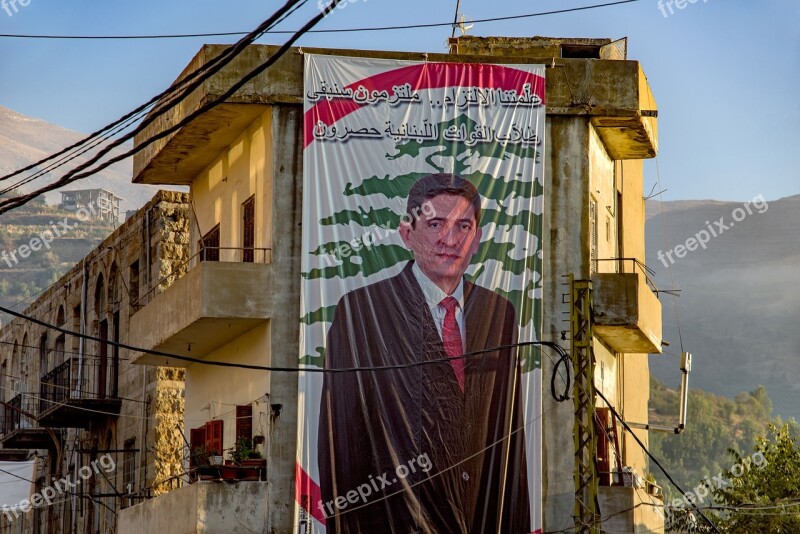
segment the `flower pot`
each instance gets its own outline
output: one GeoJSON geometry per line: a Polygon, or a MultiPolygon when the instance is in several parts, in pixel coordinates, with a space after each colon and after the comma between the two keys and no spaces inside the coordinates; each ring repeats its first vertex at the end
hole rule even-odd
{"type": "Polygon", "coordinates": [[[223,465],[224,458],[220,455],[210,455],[209,457],[209,461],[210,465],[218,466],[223,465]]]}
{"type": "Polygon", "coordinates": [[[260,480],[261,469],[257,467],[241,467],[238,472],[238,476],[239,480],[244,481],[256,481],[260,480]]]}
{"type": "Polygon", "coordinates": [[[220,473],[221,478],[226,481],[234,481],[237,479],[237,475],[238,469],[234,466],[219,466],[218,469],[220,473]]]}

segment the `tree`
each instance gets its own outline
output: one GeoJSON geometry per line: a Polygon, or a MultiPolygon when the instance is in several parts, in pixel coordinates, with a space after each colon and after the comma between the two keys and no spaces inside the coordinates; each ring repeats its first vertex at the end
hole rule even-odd
{"type": "MultiPolygon", "coordinates": [[[[719,476],[702,481],[690,496],[722,532],[765,532],[787,534],[800,532],[800,451],[791,435],[791,423],[778,426],[770,423],[766,436],[758,436],[754,452],[750,456],[744,457],[734,450],[729,450],[732,466],[719,476]],[[708,497],[699,497],[705,493],[708,497]]],[[[691,511],[691,505],[670,510],[667,523],[668,529],[702,533],[714,531],[691,511]]]]}

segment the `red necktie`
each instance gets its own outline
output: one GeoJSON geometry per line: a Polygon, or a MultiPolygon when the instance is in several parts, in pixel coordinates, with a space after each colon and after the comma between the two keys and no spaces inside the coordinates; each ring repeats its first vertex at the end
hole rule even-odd
{"type": "Polygon", "coordinates": [[[463,347],[460,329],[456,319],[456,310],[458,306],[458,302],[456,298],[449,296],[444,299],[440,303],[445,309],[445,315],[442,327],[442,339],[446,354],[450,358],[458,358],[450,360],[460,388],[463,392],[465,387],[464,368],[464,361],[460,358],[463,354],[463,347]]]}

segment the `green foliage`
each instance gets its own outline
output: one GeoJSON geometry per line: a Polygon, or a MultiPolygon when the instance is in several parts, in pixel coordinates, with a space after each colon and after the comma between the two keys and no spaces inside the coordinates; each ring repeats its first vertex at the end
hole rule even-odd
{"type": "MultiPolygon", "coordinates": [[[[705,486],[717,504],[735,502],[727,499],[746,496],[756,499],[761,498],[759,485],[753,486],[755,493],[748,493],[748,485],[763,471],[750,469],[743,477],[731,477],[731,469],[751,457],[742,458],[746,451],[762,451],[770,463],[769,470],[774,480],[781,480],[779,487],[796,478],[800,489],[800,459],[796,471],[793,462],[775,462],[786,467],[786,472],[772,471],[772,462],[767,455],[767,449],[772,454],[776,447],[788,454],[787,443],[800,436],[800,426],[793,418],[784,424],[779,418],[772,420],[772,403],[764,387],[760,386],[753,391],[741,393],[733,400],[698,390],[691,390],[689,395],[687,428],[679,435],[650,432],[650,450],[685,491],[689,492],[705,486]],[[736,479],[734,487],[742,490],[737,494],[713,493],[719,490],[713,482],[708,486],[707,481],[721,476],[727,480],[736,479]],[[776,445],[769,448],[770,441],[762,436],[776,436],[776,445]]],[[[650,423],[666,426],[674,425],[678,417],[679,394],[651,376],[650,423]]],[[[685,511],[671,514],[673,531],[685,530],[704,532],[701,520],[692,517],[685,511]]],[[[665,504],[670,504],[679,495],[659,470],[651,469],[665,492],[665,504]]],[[[800,532],[800,528],[786,530],[776,529],[768,530],[743,528],[740,523],[731,523],[731,532],[800,532]]],[[[720,516],[719,520],[728,525],[729,518],[720,516]]],[[[742,500],[739,502],[761,502],[742,500]]]]}
{"type": "MultiPolygon", "coordinates": [[[[707,485],[713,505],[705,512],[722,532],[748,532],[795,533],[800,531],[800,450],[796,445],[796,439],[792,437],[791,423],[781,425],[769,424],[766,436],[759,436],[752,455],[745,457],[733,450],[729,451],[730,466],[719,479],[725,482],[713,482],[707,485]]],[[[672,530],[687,530],[699,533],[714,532],[706,523],[696,520],[686,509],[670,517],[672,530]]]]}

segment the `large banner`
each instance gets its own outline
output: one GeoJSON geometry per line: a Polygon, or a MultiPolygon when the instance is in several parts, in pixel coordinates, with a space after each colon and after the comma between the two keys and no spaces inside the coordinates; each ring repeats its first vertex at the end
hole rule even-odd
{"type": "Polygon", "coordinates": [[[532,533],[541,529],[541,364],[539,348],[519,343],[539,340],[541,331],[543,172],[545,117],[544,66],[441,63],[350,58],[305,54],[304,159],[300,367],[318,372],[300,372],[296,531],[302,533],[532,533]]]}

